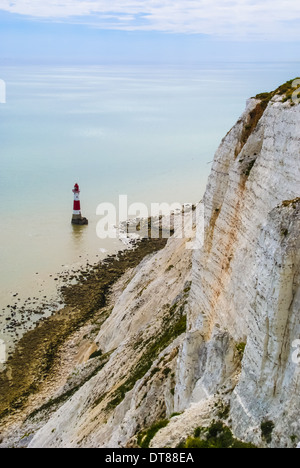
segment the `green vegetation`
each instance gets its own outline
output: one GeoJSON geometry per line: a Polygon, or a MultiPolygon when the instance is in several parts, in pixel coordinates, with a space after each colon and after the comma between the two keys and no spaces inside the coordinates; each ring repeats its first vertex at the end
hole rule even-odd
{"type": "Polygon", "coordinates": [[[247,177],[249,177],[250,174],[253,167],[254,167],[256,160],[255,158],[254,160],[250,161],[248,165],[244,171],[243,174],[247,177]]]}
{"type": "Polygon", "coordinates": [[[159,367],[155,367],[151,372],[150,374],[150,378],[151,378],[157,373],[161,370],[160,369],[159,367]]]}
{"type": "Polygon", "coordinates": [[[246,343],[245,342],[241,342],[241,343],[236,344],[236,349],[239,356],[242,361],[244,354],[244,352],[246,347],[246,343]]]}
{"type": "Polygon", "coordinates": [[[35,432],[28,432],[24,434],[20,439],[21,441],[25,439],[26,438],[30,437],[30,435],[31,435],[35,432]]]}
{"type": "Polygon", "coordinates": [[[171,414],[170,419],[177,416],[181,415],[182,413],[175,412],[171,414]]]}
{"type": "Polygon", "coordinates": [[[162,372],[165,377],[166,377],[171,373],[171,369],[168,367],[164,369],[163,372],[162,372]]]}
{"type": "Polygon", "coordinates": [[[286,83],[280,86],[275,90],[271,92],[262,93],[255,96],[255,98],[260,100],[267,106],[270,101],[275,95],[279,95],[283,96],[283,102],[285,102],[289,100],[292,102],[293,93],[299,89],[299,93],[300,91],[300,84],[293,88],[293,84],[295,80],[299,80],[300,78],[296,78],[286,82],[286,83]]]}
{"type": "Polygon", "coordinates": [[[94,352],[90,355],[89,359],[91,359],[102,356],[102,351],[101,349],[99,350],[94,352]]]}
{"type": "Polygon", "coordinates": [[[201,434],[204,429],[201,427],[197,427],[194,431],[194,438],[199,438],[201,434]]]}
{"type": "MultiPolygon", "coordinates": [[[[260,93],[254,98],[260,101],[256,106],[250,113],[249,116],[250,118],[248,123],[244,126],[241,137],[241,146],[237,147],[235,153],[236,158],[240,152],[247,142],[250,136],[256,128],[268,105],[272,98],[276,95],[283,95],[283,102],[290,100],[292,105],[295,105],[293,99],[293,93],[299,89],[299,96],[300,94],[300,85],[293,87],[294,80],[291,80],[286,83],[282,85],[275,90],[271,92],[260,93]]],[[[244,173],[248,177],[255,162],[255,160],[249,164],[244,173]]]]}
{"type": "Polygon", "coordinates": [[[149,448],[150,443],[151,441],[159,430],[167,426],[169,422],[169,420],[162,420],[155,423],[148,429],[144,431],[142,431],[138,434],[137,441],[138,446],[142,448],[149,448]]]}
{"type": "Polygon", "coordinates": [[[274,421],[268,421],[262,422],[261,427],[261,431],[263,440],[265,440],[267,444],[271,443],[272,439],[272,434],[275,426],[273,422],[274,421]]]}
{"type": "MultiPolygon", "coordinates": [[[[156,337],[151,337],[147,342],[140,342],[143,347],[143,352],[137,364],[126,379],[114,392],[111,400],[105,409],[109,410],[113,409],[121,403],[124,398],[126,393],[132,389],[137,381],[141,379],[150,369],[160,353],[163,350],[168,346],[179,336],[186,331],[187,320],[182,305],[179,309],[177,303],[169,309],[169,314],[164,317],[162,324],[161,331],[156,337]]],[[[100,403],[103,398],[95,403],[95,406],[100,403]]],[[[134,347],[138,349],[139,345],[134,347]]],[[[153,371],[157,371],[156,367],[153,371]]]]}
{"type": "Polygon", "coordinates": [[[206,428],[202,427],[199,427],[195,429],[193,437],[189,437],[186,441],[179,444],[178,448],[185,448],[189,449],[194,448],[256,448],[253,444],[249,443],[245,443],[233,437],[231,430],[220,421],[218,422],[213,422],[210,427],[206,428]]]}
{"type": "Polygon", "coordinates": [[[226,404],[222,403],[221,404],[219,408],[218,417],[221,419],[225,420],[229,417],[230,409],[230,404],[224,405],[226,404]]]}
{"type": "Polygon", "coordinates": [[[192,283],[191,281],[188,281],[184,290],[185,295],[186,294],[189,293],[191,289],[192,283]]]}
{"type": "MultiPolygon", "coordinates": [[[[293,102],[293,95],[295,91],[300,90],[300,87],[299,83],[296,87],[293,87],[293,84],[295,80],[290,80],[283,85],[278,88],[277,93],[277,94],[284,95],[283,102],[285,102],[289,100],[292,102],[293,102]]],[[[295,79],[298,80],[299,80],[299,78],[295,79]]]]}

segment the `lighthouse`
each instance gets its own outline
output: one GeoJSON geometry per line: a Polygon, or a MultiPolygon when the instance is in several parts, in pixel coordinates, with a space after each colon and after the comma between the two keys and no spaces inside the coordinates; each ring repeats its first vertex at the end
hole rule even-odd
{"type": "Polygon", "coordinates": [[[85,225],[89,224],[87,219],[82,217],[81,213],[80,200],[80,194],[79,185],[76,183],[73,190],[74,198],[73,209],[72,224],[79,225],[85,225]]]}

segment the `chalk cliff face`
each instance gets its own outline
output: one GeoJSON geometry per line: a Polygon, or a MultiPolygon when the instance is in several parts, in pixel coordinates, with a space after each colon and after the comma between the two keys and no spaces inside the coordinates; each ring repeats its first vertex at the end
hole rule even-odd
{"type": "Polygon", "coordinates": [[[272,439],[273,446],[291,446],[291,441],[300,436],[299,406],[299,367],[292,359],[294,340],[299,339],[299,270],[300,238],[299,234],[300,198],[300,167],[299,152],[300,130],[300,107],[281,102],[280,97],[273,97],[257,126],[240,151],[240,145],[244,128],[251,122],[251,114],[258,104],[256,100],[249,101],[246,111],[236,125],[223,141],[216,155],[204,200],[205,212],[205,237],[203,249],[195,252],[192,271],[192,283],[188,315],[188,333],[181,351],[181,358],[178,364],[177,399],[176,409],[183,410],[191,405],[212,397],[223,388],[232,390],[229,402],[231,407],[230,416],[235,433],[238,437],[261,445],[261,422],[272,421],[275,426],[272,439]],[[233,350],[240,343],[246,343],[241,369],[234,367],[233,350]]]}
{"type": "Polygon", "coordinates": [[[300,198],[300,107],[274,95],[264,110],[259,99],[248,100],[246,111],[222,142],[216,154],[203,203],[184,217],[191,225],[191,232],[183,239],[171,238],[163,250],[145,260],[119,282],[113,309],[94,342],[103,354],[78,366],[73,384],[76,391],[59,407],[39,420],[29,447],[114,447],[135,446],[137,434],[161,419],[170,419],[168,424],[157,433],[150,443],[154,447],[174,447],[191,435],[196,427],[208,425],[220,412],[218,408],[226,406],[225,422],[231,427],[236,437],[259,446],[292,447],[300,441],[299,405],[300,401],[300,366],[295,359],[294,341],[300,338],[300,198]],[[263,437],[261,426],[265,422],[272,422],[272,440],[263,437]],[[189,245],[199,231],[192,251],[189,245]],[[83,378],[92,366],[91,378],[83,378]]]}

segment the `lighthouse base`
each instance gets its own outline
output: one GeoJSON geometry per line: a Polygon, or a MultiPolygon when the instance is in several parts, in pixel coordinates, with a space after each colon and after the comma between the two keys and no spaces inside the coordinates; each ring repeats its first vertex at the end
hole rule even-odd
{"type": "Polygon", "coordinates": [[[71,223],[74,225],[88,225],[88,219],[80,216],[81,217],[75,216],[77,217],[73,216],[71,223]]]}

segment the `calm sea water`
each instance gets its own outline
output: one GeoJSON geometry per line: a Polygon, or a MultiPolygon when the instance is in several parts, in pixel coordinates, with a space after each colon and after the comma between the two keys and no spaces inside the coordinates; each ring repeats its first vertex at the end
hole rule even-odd
{"type": "Polygon", "coordinates": [[[223,137],[244,110],[247,97],[276,88],[279,84],[299,75],[299,63],[220,63],[186,67],[174,66],[91,66],[87,67],[37,66],[20,66],[0,67],[0,76],[7,84],[7,103],[0,105],[0,246],[0,266],[1,270],[0,293],[0,339],[6,339],[4,323],[11,310],[6,306],[16,302],[15,293],[21,301],[29,296],[47,294],[54,291],[53,274],[85,261],[103,257],[103,249],[112,252],[120,247],[119,241],[99,240],[96,234],[96,206],[103,201],[117,204],[119,194],[127,194],[130,202],[197,202],[202,198],[214,153],[223,137]],[[90,226],[75,230],[70,223],[72,211],[72,189],[75,182],[80,184],[83,215],[89,218],[90,226]]]}

